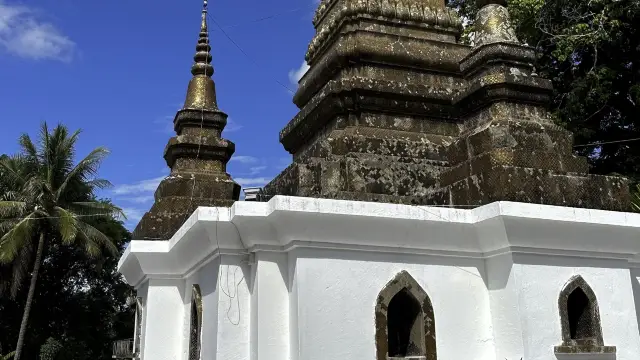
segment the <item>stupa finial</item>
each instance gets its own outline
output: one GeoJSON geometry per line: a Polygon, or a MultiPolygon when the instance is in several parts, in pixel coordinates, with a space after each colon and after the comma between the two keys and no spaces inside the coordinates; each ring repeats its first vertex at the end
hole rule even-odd
{"type": "Polygon", "coordinates": [[[209,37],[207,20],[208,8],[208,0],[204,0],[203,4],[201,25],[199,37],[196,47],[196,53],[194,57],[195,62],[191,70],[191,71],[194,76],[199,75],[213,76],[213,68],[211,64],[212,58],[210,53],[211,47],[209,43],[209,37]]]}
{"type": "Polygon", "coordinates": [[[515,43],[519,43],[507,9],[507,0],[476,0],[476,4],[480,10],[478,11],[475,23],[476,32],[475,34],[474,45],[479,46],[494,43],[504,42],[515,43]]]}

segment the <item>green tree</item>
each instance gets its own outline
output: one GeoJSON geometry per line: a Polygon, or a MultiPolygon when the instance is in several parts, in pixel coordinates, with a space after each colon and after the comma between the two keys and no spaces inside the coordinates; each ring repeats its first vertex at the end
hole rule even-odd
{"type": "Polygon", "coordinates": [[[30,259],[34,258],[30,278],[30,282],[17,341],[14,360],[20,360],[39,273],[45,250],[59,244],[81,248],[89,257],[98,257],[105,248],[116,256],[119,252],[112,239],[86,221],[86,217],[99,216],[122,216],[121,210],[109,203],[94,201],[78,201],[83,195],[92,194],[95,189],[103,188],[110,185],[106,180],[96,179],[97,171],[102,161],[109,152],[103,148],[97,148],[89,153],[86,157],[74,165],[75,146],[80,132],[69,133],[65,126],[59,125],[50,132],[45,122],[41,127],[39,145],[37,147],[26,133],[20,137],[21,154],[0,162],[3,172],[3,177],[8,177],[9,187],[15,190],[4,193],[5,200],[0,201],[0,218],[4,218],[0,230],[5,233],[0,240],[0,263],[13,264],[13,282],[18,284],[27,273],[30,259]]]}
{"type": "Polygon", "coordinates": [[[633,194],[632,204],[635,211],[640,212],[640,184],[637,184],[635,190],[633,194]]]}
{"type": "MultiPolygon", "coordinates": [[[[555,91],[552,108],[558,122],[574,133],[576,145],[596,144],[576,147],[576,152],[588,158],[594,173],[606,175],[616,173],[629,177],[636,182],[640,181],[640,142],[625,141],[640,138],[640,74],[640,0],[509,0],[508,5],[516,33],[521,41],[535,48],[538,54],[537,71],[553,81],[555,91]]],[[[448,0],[449,5],[455,8],[467,22],[464,40],[471,42],[474,20],[478,10],[474,0],[448,0]]]]}

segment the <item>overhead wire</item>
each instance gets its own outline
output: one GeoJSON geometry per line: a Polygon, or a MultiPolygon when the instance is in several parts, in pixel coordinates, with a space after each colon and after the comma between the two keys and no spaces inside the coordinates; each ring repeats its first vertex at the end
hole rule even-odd
{"type": "MultiPolygon", "coordinates": [[[[228,40],[249,60],[258,68],[261,69],[262,67],[233,39],[215,19],[213,16],[207,13],[207,15],[211,20],[228,40]]],[[[290,88],[276,78],[273,78],[273,82],[274,81],[290,93],[293,94],[296,92],[290,88]]]]}
{"type": "Polygon", "coordinates": [[[639,141],[640,137],[636,138],[634,138],[621,140],[607,141],[600,142],[586,143],[588,144],[575,145],[574,148],[605,145],[610,144],[626,143],[629,142],[639,141]]]}
{"type": "Polygon", "coordinates": [[[292,13],[311,8],[316,8],[317,4],[312,2],[307,6],[303,6],[287,10],[281,12],[266,16],[243,22],[237,23],[230,25],[221,25],[223,28],[228,29],[236,27],[260,22],[273,19],[278,17],[292,13]]]}

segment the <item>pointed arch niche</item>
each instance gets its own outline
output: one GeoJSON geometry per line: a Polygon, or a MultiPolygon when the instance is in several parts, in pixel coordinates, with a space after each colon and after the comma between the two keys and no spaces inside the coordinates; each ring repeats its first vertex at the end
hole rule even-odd
{"type": "Polygon", "coordinates": [[[584,279],[579,275],[571,278],[562,290],[559,297],[558,302],[561,323],[562,341],[562,345],[555,347],[555,353],[616,353],[616,346],[604,346],[600,318],[598,302],[594,292],[584,279]]]}
{"type": "Polygon", "coordinates": [[[200,358],[201,343],[202,315],[202,298],[199,285],[194,284],[192,288],[192,293],[190,315],[189,349],[189,360],[199,360],[200,358]]]}
{"type": "Polygon", "coordinates": [[[436,360],[436,345],[434,311],[429,297],[416,281],[408,272],[402,271],[382,289],[378,296],[375,309],[375,332],[376,360],[399,359],[415,359],[436,360]]]}

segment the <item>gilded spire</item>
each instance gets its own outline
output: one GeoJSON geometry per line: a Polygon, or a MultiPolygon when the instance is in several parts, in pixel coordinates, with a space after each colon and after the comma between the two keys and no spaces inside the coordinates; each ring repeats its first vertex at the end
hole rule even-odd
{"type": "Polygon", "coordinates": [[[196,46],[196,53],[194,57],[195,62],[191,71],[194,76],[201,75],[212,76],[213,72],[213,68],[211,64],[212,58],[210,53],[211,49],[209,42],[209,37],[207,21],[207,13],[208,1],[204,0],[200,32],[198,42],[196,46]]]}
{"type": "Polygon", "coordinates": [[[216,98],[215,85],[211,78],[214,72],[213,66],[211,64],[212,59],[209,38],[207,19],[208,11],[208,1],[204,0],[199,37],[196,47],[196,51],[193,64],[191,70],[193,77],[190,81],[184,106],[185,109],[199,109],[218,110],[216,98]]]}

